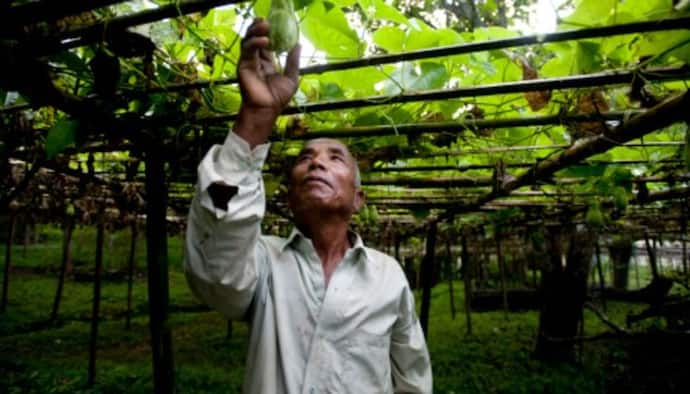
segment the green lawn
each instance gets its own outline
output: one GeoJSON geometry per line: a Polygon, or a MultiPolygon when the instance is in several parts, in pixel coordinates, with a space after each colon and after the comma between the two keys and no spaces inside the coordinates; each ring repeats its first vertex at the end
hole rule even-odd
{"type": "MultiPolygon", "coordinates": [[[[92,290],[92,283],[67,280],[58,324],[47,328],[43,323],[49,316],[57,281],[56,271],[60,257],[59,234],[57,230],[42,244],[29,246],[23,258],[21,245],[15,249],[14,265],[20,267],[52,267],[51,271],[35,273],[19,270],[10,277],[10,300],[7,312],[0,316],[0,393],[83,393],[152,392],[151,363],[149,353],[143,244],[138,253],[139,275],[134,287],[135,313],[131,330],[125,330],[123,312],[126,306],[126,281],[107,281],[103,283],[96,386],[90,389],[85,388],[87,368],[92,290]]],[[[578,365],[548,365],[532,358],[538,319],[538,312],[508,313],[499,311],[472,314],[473,335],[467,335],[463,304],[462,282],[454,282],[455,301],[459,314],[452,320],[447,283],[440,284],[433,289],[430,321],[429,346],[433,365],[435,393],[605,393],[612,386],[629,378],[628,355],[624,341],[586,341],[580,350],[578,365]]],[[[235,323],[232,339],[226,339],[226,322],[215,312],[174,312],[171,318],[175,355],[178,391],[182,393],[239,393],[243,375],[248,334],[246,324],[235,323]]],[[[179,236],[170,239],[170,289],[171,305],[191,306],[196,304],[181,273],[181,249],[179,236]]],[[[125,266],[129,235],[125,232],[114,234],[106,262],[106,269],[118,269],[125,266]]],[[[612,320],[623,326],[627,312],[640,310],[642,306],[608,302],[608,314],[612,320]]],[[[75,248],[75,260],[87,262],[93,252],[91,234],[82,235],[80,249],[75,248]]],[[[585,312],[585,335],[593,335],[608,330],[593,314],[585,312]]],[[[75,233],[75,242],[81,234],[75,233]]]]}

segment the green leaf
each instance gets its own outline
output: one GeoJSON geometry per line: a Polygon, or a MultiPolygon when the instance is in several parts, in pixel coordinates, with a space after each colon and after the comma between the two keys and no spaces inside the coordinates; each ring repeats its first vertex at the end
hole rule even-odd
{"type": "Polygon", "coordinates": [[[601,62],[600,45],[596,43],[580,40],[575,43],[575,73],[582,74],[598,71],[601,69],[601,62]]]}
{"type": "Polygon", "coordinates": [[[370,18],[385,20],[402,24],[407,24],[408,20],[402,13],[395,8],[387,4],[381,0],[359,0],[358,2],[363,11],[370,18]]]}
{"type": "Polygon", "coordinates": [[[403,48],[407,51],[435,47],[439,45],[440,36],[439,32],[435,30],[419,19],[413,19],[409,20],[411,28],[408,33],[407,39],[403,48]]]}
{"type": "Polygon", "coordinates": [[[569,29],[589,26],[593,26],[602,24],[606,21],[616,8],[616,4],[619,0],[579,0],[576,4],[574,12],[563,19],[561,25],[569,29]]]}
{"type": "Polygon", "coordinates": [[[448,79],[448,74],[444,65],[430,62],[423,62],[420,66],[420,72],[418,78],[411,84],[411,88],[415,90],[424,90],[441,88],[448,79]]]}
{"type": "Polygon", "coordinates": [[[49,130],[46,139],[46,155],[48,159],[52,159],[59,153],[69,146],[75,143],[76,137],[76,131],[79,126],[80,122],[79,120],[61,119],[49,130]]]}
{"type": "Polygon", "coordinates": [[[415,208],[410,210],[414,218],[421,221],[422,220],[426,219],[430,213],[430,210],[426,208],[415,208]]]}
{"type": "Polygon", "coordinates": [[[566,177],[600,177],[605,174],[606,169],[606,165],[600,164],[591,164],[586,165],[569,167],[559,172],[559,175],[562,175],[566,177]]]}
{"type": "Polygon", "coordinates": [[[311,4],[307,9],[301,24],[302,31],[306,38],[318,49],[324,52],[331,57],[346,59],[359,57],[363,48],[363,44],[357,35],[355,31],[351,29],[345,16],[341,9],[333,6],[329,2],[329,9],[323,2],[319,1],[311,4]]]}
{"type": "Polygon", "coordinates": [[[405,39],[405,32],[397,26],[385,26],[376,30],[373,35],[373,39],[375,44],[389,52],[402,52],[404,47],[405,39]]]}
{"type": "Polygon", "coordinates": [[[254,9],[254,15],[257,17],[261,17],[266,18],[268,17],[269,9],[270,11],[271,0],[257,0],[254,4],[253,11],[254,9]]]}

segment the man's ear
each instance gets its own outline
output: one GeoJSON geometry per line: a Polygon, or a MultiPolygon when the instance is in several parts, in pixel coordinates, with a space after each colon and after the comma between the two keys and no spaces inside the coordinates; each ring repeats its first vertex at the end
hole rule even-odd
{"type": "Polygon", "coordinates": [[[355,193],[354,200],[354,211],[355,213],[359,211],[364,205],[366,201],[366,197],[365,194],[362,189],[357,189],[355,193]]]}

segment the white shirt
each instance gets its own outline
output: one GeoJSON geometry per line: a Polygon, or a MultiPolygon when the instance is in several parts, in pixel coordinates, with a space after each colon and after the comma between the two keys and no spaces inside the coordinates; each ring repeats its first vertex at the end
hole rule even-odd
{"type": "Polygon", "coordinates": [[[186,241],[185,271],[190,286],[197,297],[231,319],[247,319],[252,327],[243,392],[252,394],[313,393],[432,393],[432,379],[430,361],[424,337],[415,313],[414,298],[404,274],[397,262],[389,256],[364,246],[359,236],[334,271],[327,288],[320,261],[310,240],[295,229],[287,239],[259,234],[265,207],[265,197],[261,171],[269,148],[269,144],[259,145],[252,151],[243,139],[231,132],[222,146],[214,145],[199,165],[197,190],[190,209],[186,241]],[[206,188],[215,181],[238,187],[238,193],[228,201],[227,210],[215,208],[206,188]]]}

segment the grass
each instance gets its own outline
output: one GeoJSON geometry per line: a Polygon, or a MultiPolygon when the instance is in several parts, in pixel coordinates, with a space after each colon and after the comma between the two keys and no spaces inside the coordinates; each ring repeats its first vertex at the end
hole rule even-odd
{"type": "MultiPolygon", "coordinates": [[[[135,313],[130,331],[124,328],[124,312],[126,305],[126,281],[103,282],[96,385],[87,389],[86,383],[92,290],[91,283],[70,280],[66,283],[59,321],[49,328],[43,324],[49,316],[57,281],[56,270],[60,260],[59,230],[49,230],[44,243],[29,246],[24,257],[20,245],[14,252],[13,265],[20,267],[52,267],[48,272],[15,272],[10,279],[10,301],[7,311],[0,317],[0,393],[147,393],[152,391],[146,284],[143,274],[138,276],[134,288],[135,313]]],[[[435,393],[606,393],[622,381],[630,380],[629,352],[625,343],[618,341],[585,342],[579,350],[579,362],[575,364],[546,364],[532,357],[538,322],[538,312],[505,313],[501,311],[472,314],[473,335],[466,334],[462,281],[453,283],[458,315],[452,320],[447,283],[441,283],[433,289],[428,342],[433,365],[435,393]]],[[[226,339],[226,322],[215,312],[175,312],[171,317],[178,391],[184,393],[239,393],[244,373],[248,327],[243,323],[234,323],[233,338],[226,339]]],[[[170,296],[172,304],[187,306],[196,305],[181,272],[181,239],[173,236],[170,240],[170,296]]],[[[125,231],[109,234],[112,245],[106,254],[106,269],[122,269],[129,245],[129,233],[125,231]]],[[[93,255],[93,233],[75,234],[75,260],[88,261],[93,255]]],[[[641,310],[642,306],[608,302],[609,318],[622,325],[627,313],[641,310]]],[[[585,312],[585,335],[595,335],[609,329],[592,314],[585,312]]],[[[144,271],[145,250],[143,240],[137,253],[137,266],[140,273],[144,271]]]]}

